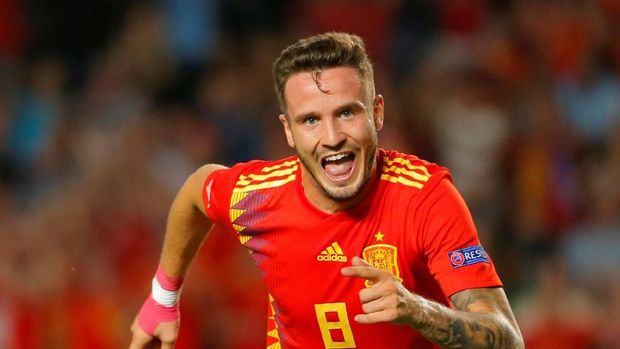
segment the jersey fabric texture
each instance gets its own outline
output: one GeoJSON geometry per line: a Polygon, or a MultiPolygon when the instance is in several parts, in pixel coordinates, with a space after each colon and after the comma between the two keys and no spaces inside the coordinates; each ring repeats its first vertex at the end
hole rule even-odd
{"type": "Polygon", "coordinates": [[[202,193],[208,219],[232,232],[247,249],[260,269],[269,292],[270,300],[267,334],[267,348],[437,348],[410,327],[388,323],[359,325],[352,318],[357,314],[363,313],[358,294],[360,290],[371,285],[366,280],[342,276],[339,270],[350,263],[353,256],[359,256],[375,267],[390,271],[408,290],[447,305],[449,296],[464,289],[502,286],[493,264],[482,248],[471,216],[464,202],[452,184],[447,169],[407,154],[377,149],[377,175],[371,184],[374,188],[358,205],[346,211],[330,214],[320,211],[307,200],[301,185],[301,163],[296,155],[277,161],[252,161],[214,172],[206,179],[202,193]]]}

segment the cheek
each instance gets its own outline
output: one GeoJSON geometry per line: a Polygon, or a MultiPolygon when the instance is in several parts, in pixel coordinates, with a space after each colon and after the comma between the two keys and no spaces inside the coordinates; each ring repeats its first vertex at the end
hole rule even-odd
{"type": "Polygon", "coordinates": [[[317,138],[312,132],[297,130],[298,131],[292,134],[294,142],[294,145],[298,151],[309,152],[316,147],[317,140],[316,142],[317,138]]]}
{"type": "Polygon", "coordinates": [[[377,132],[373,125],[370,121],[365,123],[356,129],[357,131],[351,135],[361,143],[368,144],[376,141],[377,137],[377,132]]]}

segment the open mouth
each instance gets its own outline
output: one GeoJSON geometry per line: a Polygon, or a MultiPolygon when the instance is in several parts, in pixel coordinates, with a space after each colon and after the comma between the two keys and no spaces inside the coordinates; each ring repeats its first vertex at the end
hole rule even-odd
{"type": "Polygon", "coordinates": [[[353,153],[338,153],[322,158],[321,164],[327,176],[328,177],[333,180],[341,180],[348,179],[353,172],[355,156],[353,153]]]}

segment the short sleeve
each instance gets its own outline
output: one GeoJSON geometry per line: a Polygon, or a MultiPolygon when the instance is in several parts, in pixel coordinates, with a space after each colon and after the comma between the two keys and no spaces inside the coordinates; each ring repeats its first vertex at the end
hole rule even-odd
{"type": "Polygon", "coordinates": [[[232,185],[229,179],[231,177],[226,175],[231,169],[221,169],[212,172],[206,179],[203,185],[203,202],[206,214],[211,222],[224,226],[229,226],[229,210],[230,194],[232,190],[232,185]]]}
{"type": "Polygon", "coordinates": [[[423,233],[423,245],[425,254],[430,272],[439,284],[446,298],[464,289],[487,287],[496,287],[502,285],[492,261],[484,249],[480,241],[471,215],[463,199],[449,179],[443,178],[426,197],[421,206],[421,213],[426,216],[423,233]]]}

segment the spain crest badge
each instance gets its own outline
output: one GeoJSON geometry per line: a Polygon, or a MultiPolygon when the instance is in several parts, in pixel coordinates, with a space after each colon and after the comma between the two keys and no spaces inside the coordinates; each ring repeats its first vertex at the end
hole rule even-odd
{"type": "MultiPolygon", "coordinates": [[[[373,244],[375,245],[370,245],[364,248],[363,255],[364,260],[369,263],[372,267],[390,272],[391,274],[401,282],[403,280],[400,276],[397,261],[397,249],[395,246],[387,244],[373,244]]],[[[366,280],[366,287],[372,286],[372,282],[366,280]]]]}

